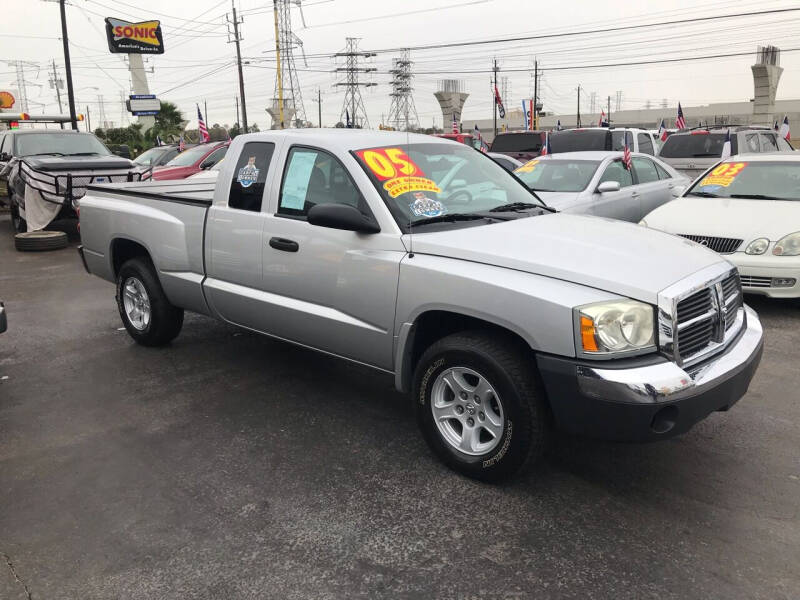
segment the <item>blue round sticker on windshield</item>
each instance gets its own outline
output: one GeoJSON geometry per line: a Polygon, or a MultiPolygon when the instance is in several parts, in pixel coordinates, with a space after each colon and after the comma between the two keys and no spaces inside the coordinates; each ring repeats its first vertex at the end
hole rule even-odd
{"type": "Polygon", "coordinates": [[[257,182],[260,170],[255,165],[256,157],[249,157],[248,164],[243,167],[238,171],[237,178],[237,182],[239,182],[243,188],[246,188],[257,182]]]}
{"type": "Polygon", "coordinates": [[[437,200],[430,199],[421,193],[416,193],[415,196],[417,199],[409,205],[411,212],[418,217],[434,217],[444,214],[447,210],[446,206],[437,200]]]}

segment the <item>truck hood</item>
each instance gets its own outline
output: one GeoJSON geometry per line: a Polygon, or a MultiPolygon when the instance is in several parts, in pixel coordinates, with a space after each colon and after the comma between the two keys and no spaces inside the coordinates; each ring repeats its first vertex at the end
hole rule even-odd
{"type": "Polygon", "coordinates": [[[703,268],[726,261],[717,254],[699,245],[680,238],[633,224],[589,216],[558,213],[447,231],[413,234],[413,248],[415,253],[441,256],[493,265],[573,282],[654,304],[659,291],[703,268]]]}
{"type": "Polygon", "coordinates": [[[41,156],[21,157],[31,168],[42,171],[109,170],[133,169],[137,166],[131,160],[113,155],[99,156],[93,155],[85,156],[41,156]]]}
{"type": "Polygon", "coordinates": [[[722,198],[707,198],[686,196],[679,198],[656,209],[644,218],[648,227],[670,233],[735,238],[743,239],[745,245],[756,238],[765,237],[775,242],[787,234],[800,230],[800,201],[754,200],[722,198]]]}

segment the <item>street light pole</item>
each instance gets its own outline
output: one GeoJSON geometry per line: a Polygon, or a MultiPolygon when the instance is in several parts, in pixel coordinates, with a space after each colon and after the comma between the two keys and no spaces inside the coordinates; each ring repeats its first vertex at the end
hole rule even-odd
{"type": "Polygon", "coordinates": [[[72,129],[77,131],[78,128],[73,85],[69,49],[69,42],[67,30],[65,4],[65,0],[59,0],[62,31],[63,50],[64,54],[66,75],[70,118],[72,129]]]}

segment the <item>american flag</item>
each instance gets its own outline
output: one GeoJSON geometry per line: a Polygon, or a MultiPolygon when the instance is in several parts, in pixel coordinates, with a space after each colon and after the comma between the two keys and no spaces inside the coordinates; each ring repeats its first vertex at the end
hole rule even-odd
{"type": "Polygon", "coordinates": [[[790,138],[790,129],[788,117],[786,115],[779,131],[779,135],[788,141],[790,138]]]}
{"type": "Polygon", "coordinates": [[[626,169],[630,171],[632,163],[631,160],[631,154],[628,142],[627,131],[624,136],[624,147],[622,161],[626,169]]]}
{"type": "Polygon", "coordinates": [[[679,101],[678,106],[677,116],[675,124],[677,129],[682,129],[686,128],[686,123],[681,106],[679,101]]]}
{"type": "Polygon", "coordinates": [[[456,134],[460,132],[459,129],[459,124],[455,113],[453,113],[452,126],[452,133],[456,134]]]}
{"type": "Polygon", "coordinates": [[[208,142],[210,139],[209,133],[198,105],[197,106],[197,110],[198,128],[202,143],[208,142]]]}
{"type": "Polygon", "coordinates": [[[185,142],[183,134],[180,135],[180,136],[178,148],[179,152],[183,152],[185,149],[185,142]]]}

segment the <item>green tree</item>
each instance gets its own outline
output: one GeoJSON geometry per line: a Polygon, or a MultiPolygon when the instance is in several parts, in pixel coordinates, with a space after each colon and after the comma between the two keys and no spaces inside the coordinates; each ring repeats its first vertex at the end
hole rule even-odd
{"type": "Polygon", "coordinates": [[[161,140],[165,142],[170,141],[177,141],[184,129],[185,120],[181,112],[175,104],[165,101],[160,101],[160,112],[155,117],[155,123],[153,127],[145,133],[145,138],[151,145],[155,142],[156,136],[160,136],[161,140]]]}

